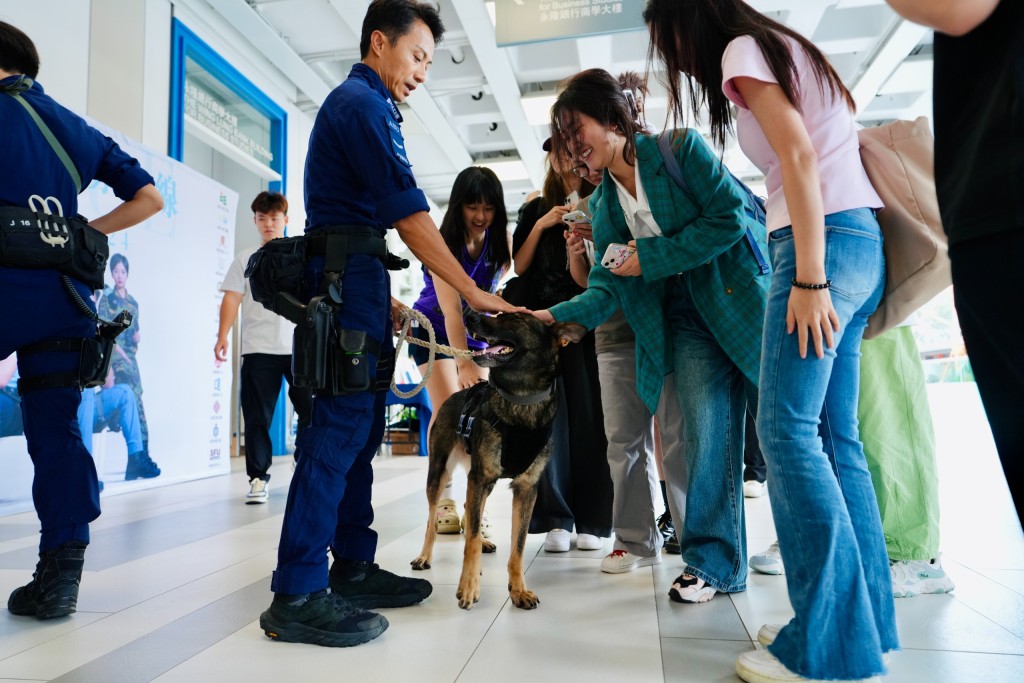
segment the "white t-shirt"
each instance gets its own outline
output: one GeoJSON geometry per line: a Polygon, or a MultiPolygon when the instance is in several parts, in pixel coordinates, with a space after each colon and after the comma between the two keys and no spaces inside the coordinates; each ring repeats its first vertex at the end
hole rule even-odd
{"type": "Polygon", "coordinates": [[[292,338],[294,326],[290,321],[266,309],[252,298],[248,281],[244,276],[244,271],[250,257],[259,247],[253,246],[238,253],[231,265],[221,285],[221,291],[242,293],[241,312],[241,355],[253,353],[284,355],[290,355],[292,351],[292,338]]]}
{"type": "MultiPolygon", "coordinates": [[[[881,208],[882,203],[866,175],[859,154],[859,145],[854,116],[842,96],[835,96],[827,86],[821,96],[810,59],[797,42],[786,36],[797,71],[796,89],[803,121],[818,159],[818,168],[824,213],[829,214],[862,207],[881,208]]],[[[739,36],[727,45],[722,58],[723,92],[738,108],[736,129],[738,141],[743,152],[765,175],[768,194],[766,205],[768,231],[792,224],[783,192],[780,162],[767,140],[760,126],[731,80],[744,75],[766,83],[778,83],[755,40],[750,36],[739,36]]]]}

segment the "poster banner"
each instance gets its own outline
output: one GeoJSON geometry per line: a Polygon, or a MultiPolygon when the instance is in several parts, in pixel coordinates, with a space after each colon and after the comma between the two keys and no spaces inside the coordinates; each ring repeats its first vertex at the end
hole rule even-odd
{"type": "Polygon", "coordinates": [[[646,0],[497,0],[495,7],[496,42],[499,47],[536,42],[607,34],[619,32],[645,30],[642,14],[646,0]]]}
{"type": "MultiPolygon", "coordinates": [[[[103,288],[94,294],[100,316],[109,320],[124,308],[136,316],[132,327],[121,334],[106,385],[84,392],[78,421],[106,494],[230,472],[232,370],[229,362],[215,362],[213,349],[217,336],[221,293],[218,288],[233,258],[235,216],[238,194],[163,154],[145,147],[90,119],[89,123],[113,139],[152,175],[165,203],[162,211],[142,224],[109,236],[110,258],[103,288]]],[[[12,368],[0,374],[0,510],[31,509],[32,467],[20,427],[20,409],[9,417],[9,404],[17,402],[17,371],[12,368]]],[[[79,213],[90,219],[105,214],[121,202],[106,185],[94,181],[79,197],[79,213]]]]}

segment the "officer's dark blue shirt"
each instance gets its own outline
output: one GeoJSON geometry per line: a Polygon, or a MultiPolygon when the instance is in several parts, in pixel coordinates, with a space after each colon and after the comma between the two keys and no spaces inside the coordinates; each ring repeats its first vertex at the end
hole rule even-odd
{"type": "Polygon", "coordinates": [[[430,211],[425,196],[416,185],[400,128],[402,117],[378,74],[360,62],[353,67],[347,79],[329,94],[319,111],[310,138],[304,177],[307,230],[332,225],[366,225],[379,227],[383,231],[402,219],[420,211],[430,211]]]}
{"type": "MultiPolygon", "coordinates": [[[[24,107],[12,97],[0,93],[0,129],[4,132],[0,146],[0,205],[27,207],[30,195],[60,199],[65,217],[77,214],[77,193],[70,175],[24,107]]],[[[143,169],[134,158],[125,153],[115,142],[87,124],[84,120],[46,95],[39,83],[20,94],[33,107],[55,136],[72,160],[81,177],[83,189],[95,178],[111,187],[117,197],[126,201],[132,199],[140,188],[154,182],[152,176],[143,169]]],[[[13,76],[0,80],[0,88],[14,83],[21,77],[13,76]]]]}

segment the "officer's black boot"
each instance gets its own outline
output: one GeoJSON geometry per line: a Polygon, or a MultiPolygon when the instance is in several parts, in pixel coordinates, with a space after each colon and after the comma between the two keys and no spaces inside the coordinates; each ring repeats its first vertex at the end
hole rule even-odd
{"type": "Polygon", "coordinates": [[[125,480],[128,481],[140,478],[153,478],[161,475],[161,470],[151,458],[146,450],[142,450],[128,455],[125,480]]]}
{"type": "Polygon", "coordinates": [[[8,602],[8,609],[11,614],[22,616],[35,616],[41,619],[46,619],[64,616],[74,613],[76,609],[86,544],[71,540],[58,548],[42,552],[32,580],[29,584],[13,590],[8,602]]]}

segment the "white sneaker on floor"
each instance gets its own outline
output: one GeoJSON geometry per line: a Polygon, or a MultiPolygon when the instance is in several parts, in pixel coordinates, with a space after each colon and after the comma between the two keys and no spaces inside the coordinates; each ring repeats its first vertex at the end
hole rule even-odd
{"type": "Polygon", "coordinates": [[[948,593],[954,590],[955,586],[943,569],[937,558],[930,561],[913,561],[903,560],[890,563],[890,569],[893,585],[893,594],[895,598],[912,597],[923,594],[937,594],[948,593]]]}
{"type": "Polygon", "coordinates": [[[751,480],[743,482],[743,493],[746,498],[755,498],[763,496],[766,492],[766,486],[765,482],[759,482],[755,480],[751,480]]]}
{"type": "MultiPolygon", "coordinates": [[[[756,650],[741,654],[735,664],[735,670],[740,679],[749,683],[782,683],[792,681],[806,682],[816,680],[803,677],[791,671],[766,650],[756,650]]],[[[879,681],[878,676],[866,679],[860,679],[848,683],[866,683],[879,681]]]]}
{"type": "Polygon", "coordinates": [[[591,534],[581,533],[577,533],[577,549],[589,551],[602,549],[604,544],[604,539],[591,534]]]}
{"type": "Polygon", "coordinates": [[[245,500],[246,504],[265,504],[268,500],[269,483],[257,477],[250,480],[250,489],[246,496],[245,500]]]}
{"type": "Polygon", "coordinates": [[[776,539],[769,548],[762,552],[749,557],[748,566],[759,573],[774,575],[781,575],[785,573],[778,542],[776,539]]]}
{"type": "Polygon", "coordinates": [[[570,532],[560,529],[554,529],[548,532],[543,545],[543,549],[547,552],[557,553],[558,552],[567,552],[570,548],[570,542],[571,536],[570,532]]]}
{"type": "Polygon", "coordinates": [[[604,558],[601,563],[601,571],[607,573],[614,574],[630,572],[638,568],[660,564],[662,560],[660,553],[649,557],[643,557],[635,555],[623,550],[614,550],[604,558]]]}

